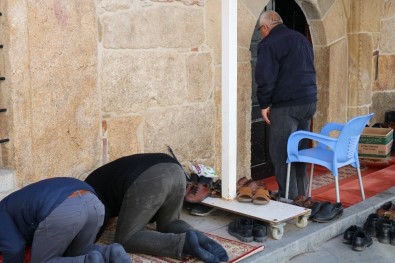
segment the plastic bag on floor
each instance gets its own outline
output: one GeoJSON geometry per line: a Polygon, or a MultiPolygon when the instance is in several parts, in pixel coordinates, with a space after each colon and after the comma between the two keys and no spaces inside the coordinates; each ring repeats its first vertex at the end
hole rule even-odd
{"type": "Polygon", "coordinates": [[[192,165],[192,169],[193,173],[197,174],[199,177],[202,176],[209,178],[213,178],[218,177],[218,176],[215,171],[212,167],[201,164],[194,164],[196,165],[192,165]]]}

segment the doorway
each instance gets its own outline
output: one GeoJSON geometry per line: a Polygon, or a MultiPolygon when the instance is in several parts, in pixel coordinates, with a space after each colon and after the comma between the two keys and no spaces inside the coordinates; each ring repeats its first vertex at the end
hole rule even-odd
{"type": "MultiPolygon", "coordinates": [[[[270,159],[269,150],[269,139],[270,133],[269,128],[263,120],[256,95],[256,91],[257,89],[254,76],[255,74],[255,70],[258,44],[262,38],[257,29],[259,24],[257,23],[252,36],[250,48],[251,54],[252,82],[252,100],[251,123],[251,176],[253,180],[260,180],[274,175],[273,166],[270,159]]],[[[307,21],[302,11],[295,1],[285,0],[271,0],[263,10],[273,10],[279,13],[283,20],[283,22],[287,27],[298,31],[307,37],[311,41],[311,37],[307,21]]]]}

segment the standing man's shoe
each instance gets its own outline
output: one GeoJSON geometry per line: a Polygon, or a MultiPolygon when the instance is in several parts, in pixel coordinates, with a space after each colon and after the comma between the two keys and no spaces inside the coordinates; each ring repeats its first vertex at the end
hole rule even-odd
{"type": "Polygon", "coordinates": [[[343,208],[341,203],[337,203],[333,204],[329,203],[326,203],[322,204],[319,211],[313,216],[312,215],[312,220],[318,222],[323,222],[323,223],[332,221],[333,220],[342,215],[343,211],[343,208]]]}

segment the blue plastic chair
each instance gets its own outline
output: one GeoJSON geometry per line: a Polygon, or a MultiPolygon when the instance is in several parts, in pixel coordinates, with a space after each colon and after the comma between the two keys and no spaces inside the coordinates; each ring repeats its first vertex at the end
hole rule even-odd
{"type": "Polygon", "coordinates": [[[360,169],[360,165],[358,155],[358,146],[359,140],[364,128],[375,113],[372,113],[367,115],[355,117],[344,124],[334,123],[329,123],[324,126],[319,134],[307,131],[297,131],[292,133],[289,138],[287,148],[288,155],[287,164],[288,162],[286,185],[285,199],[288,199],[290,174],[292,162],[300,162],[311,163],[311,168],[308,193],[308,196],[311,197],[314,164],[318,164],[327,168],[335,178],[336,190],[336,201],[340,202],[338,175],[338,169],[349,164],[357,168],[362,200],[365,200],[365,196],[360,169]],[[299,142],[303,139],[309,139],[317,142],[315,147],[302,150],[299,150],[299,142]],[[330,133],[334,131],[338,131],[338,137],[330,137],[330,133]]]}

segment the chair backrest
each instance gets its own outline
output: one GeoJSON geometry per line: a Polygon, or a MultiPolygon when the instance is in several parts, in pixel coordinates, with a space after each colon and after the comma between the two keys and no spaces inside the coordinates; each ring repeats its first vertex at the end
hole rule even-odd
{"type": "Polygon", "coordinates": [[[375,113],[369,113],[371,114],[356,117],[348,121],[343,128],[338,137],[338,141],[337,141],[335,150],[337,162],[345,162],[351,158],[354,157],[358,150],[358,145],[360,137],[366,125],[375,113]]]}

